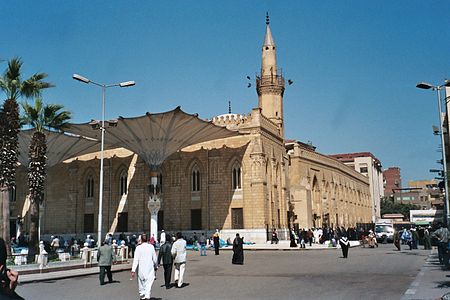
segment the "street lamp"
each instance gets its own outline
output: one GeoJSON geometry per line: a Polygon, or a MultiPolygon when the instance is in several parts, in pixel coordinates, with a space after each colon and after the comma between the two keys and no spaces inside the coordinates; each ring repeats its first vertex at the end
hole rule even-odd
{"type": "Polygon", "coordinates": [[[445,83],[441,85],[432,85],[425,82],[421,82],[416,85],[416,87],[422,89],[427,89],[425,90],[431,89],[437,92],[438,105],[439,121],[439,129],[441,141],[442,153],[442,158],[444,175],[445,195],[445,202],[447,221],[447,226],[449,226],[450,214],[448,184],[447,163],[446,159],[445,144],[443,128],[442,112],[442,108],[441,93],[442,88],[450,86],[450,81],[445,79],[445,83]]]}
{"type": "Polygon", "coordinates": [[[129,81],[113,84],[102,84],[94,82],[89,79],[78,74],[73,74],[73,79],[87,84],[91,83],[98,86],[102,88],[102,117],[100,129],[101,131],[101,157],[99,187],[99,202],[98,225],[98,246],[102,245],[101,244],[102,238],[102,217],[103,195],[103,185],[104,147],[105,120],[105,100],[106,88],[115,87],[128,87],[136,85],[134,81],[129,81]]]}

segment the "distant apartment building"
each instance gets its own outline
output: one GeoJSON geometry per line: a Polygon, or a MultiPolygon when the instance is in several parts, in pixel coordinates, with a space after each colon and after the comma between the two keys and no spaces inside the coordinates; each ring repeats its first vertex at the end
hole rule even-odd
{"type": "Polygon", "coordinates": [[[336,159],[348,166],[355,169],[358,172],[368,177],[369,181],[371,198],[373,204],[372,221],[375,222],[377,218],[380,218],[380,200],[384,195],[382,166],[380,161],[370,152],[361,152],[357,153],[335,154],[329,156],[336,159]]]}
{"type": "MultiPolygon", "coordinates": [[[[443,193],[439,187],[439,181],[434,179],[432,180],[427,180],[409,181],[408,184],[409,189],[414,189],[418,193],[417,197],[409,199],[404,199],[403,193],[401,199],[402,203],[407,203],[407,201],[411,201],[412,204],[419,205],[423,209],[443,209],[444,205],[443,197],[443,193]]],[[[397,192],[397,197],[399,196],[397,192]]]]}
{"type": "Polygon", "coordinates": [[[401,178],[401,171],[399,167],[389,167],[389,168],[383,171],[384,183],[384,195],[387,196],[394,194],[394,190],[402,187],[401,178]]]}
{"type": "Polygon", "coordinates": [[[419,188],[400,188],[395,190],[392,196],[395,202],[403,204],[411,204],[416,205],[420,207],[420,209],[431,209],[431,203],[429,200],[429,195],[426,190],[419,188]]]}

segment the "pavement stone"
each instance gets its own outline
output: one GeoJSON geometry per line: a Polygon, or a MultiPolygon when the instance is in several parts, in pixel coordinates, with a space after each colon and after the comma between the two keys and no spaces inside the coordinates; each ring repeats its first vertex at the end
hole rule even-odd
{"type": "MultiPolygon", "coordinates": [[[[50,262],[47,267],[42,270],[39,269],[37,264],[32,264],[17,266],[12,266],[11,268],[19,272],[19,282],[22,284],[41,281],[55,280],[88,275],[96,274],[100,271],[95,263],[86,265],[79,259],[65,262],[50,262]]],[[[306,248],[290,247],[290,241],[281,241],[277,244],[262,244],[244,245],[244,251],[271,251],[275,250],[286,251],[300,251],[323,250],[335,250],[340,248],[338,247],[329,247],[325,245],[317,244],[308,245],[306,248]]],[[[132,258],[129,261],[113,265],[112,270],[113,272],[117,272],[131,269],[132,263],[132,258]]],[[[357,241],[351,241],[351,247],[357,247],[361,244],[357,241]]],[[[220,249],[222,251],[228,251],[232,250],[232,246],[227,246],[220,249]]]]}
{"type": "Polygon", "coordinates": [[[439,261],[436,248],[433,248],[420,271],[410,286],[405,292],[401,300],[432,300],[439,299],[445,294],[450,292],[450,271],[444,271],[439,263],[439,261]]]}
{"type": "MultiPolygon", "coordinates": [[[[231,264],[232,251],[221,251],[219,256],[214,255],[214,251],[208,251],[207,257],[200,257],[199,252],[188,251],[188,263],[185,281],[189,285],[182,289],[165,289],[164,284],[163,271],[159,269],[152,291],[153,299],[243,300],[268,300],[279,299],[294,300],[305,299],[336,300],[372,300],[397,300],[401,298],[419,273],[430,253],[424,250],[412,250],[396,251],[392,243],[373,249],[358,247],[349,250],[349,259],[344,259],[340,250],[298,251],[245,251],[245,265],[235,265],[231,264]]],[[[26,299],[46,299],[51,300],[68,299],[94,299],[98,300],[125,299],[139,299],[136,279],[130,280],[130,271],[124,271],[113,274],[114,283],[99,287],[98,273],[79,277],[23,284],[18,287],[17,293],[26,299]]]]}

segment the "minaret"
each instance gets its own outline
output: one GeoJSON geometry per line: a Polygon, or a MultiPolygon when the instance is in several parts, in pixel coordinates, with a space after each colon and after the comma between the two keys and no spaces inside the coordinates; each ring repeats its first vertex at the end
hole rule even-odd
{"type": "Polygon", "coordinates": [[[269,15],[266,13],[266,29],[264,41],[262,48],[262,62],[260,75],[256,76],[256,89],[258,94],[259,102],[258,106],[262,109],[262,114],[279,126],[281,135],[284,139],[283,116],[283,96],[285,88],[285,82],[281,71],[277,70],[276,57],[276,48],[269,24],[269,15]]]}

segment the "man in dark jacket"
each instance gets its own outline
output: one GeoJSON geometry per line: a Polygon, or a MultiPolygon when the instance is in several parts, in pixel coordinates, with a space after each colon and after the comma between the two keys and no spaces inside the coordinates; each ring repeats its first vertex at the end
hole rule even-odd
{"type": "Polygon", "coordinates": [[[166,241],[160,248],[158,255],[158,265],[160,265],[162,259],[164,270],[164,277],[166,289],[168,289],[172,286],[170,285],[172,269],[173,262],[173,258],[171,253],[172,245],[172,239],[171,237],[168,233],[166,236],[166,241]]]}
{"type": "Polygon", "coordinates": [[[100,269],[99,278],[100,282],[100,286],[105,284],[104,280],[105,278],[105,270],[110,284],[111,283],[113,282],[111,268],[112,263],[114,259],[114,255],[112,247],[105,242],[107,242],[106,240],[98,250],[97,255],[98,265],[100,269]]]}

